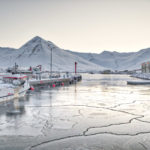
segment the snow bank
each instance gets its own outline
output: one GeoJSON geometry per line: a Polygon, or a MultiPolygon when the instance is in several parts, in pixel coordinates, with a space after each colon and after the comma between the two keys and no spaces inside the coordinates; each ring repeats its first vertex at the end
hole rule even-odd
{"type": "Polygon", "coordinates": [[[150,73],[134,73],[136,74],[132,74],[131,77],[134,77],[142,79],[150,80],[150,73]]]}

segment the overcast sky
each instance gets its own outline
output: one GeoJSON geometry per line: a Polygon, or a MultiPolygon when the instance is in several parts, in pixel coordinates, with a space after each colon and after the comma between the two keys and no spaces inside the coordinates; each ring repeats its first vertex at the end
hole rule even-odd
{"type": "Polygon", "coordinates": [[[35,36],[40,36],[45,39],[54,42],[58,46],[65,49],[69,49],[74,51],[91,52],[95,52],[99,53],[104,50],[117,51],[123,52],[132,51],[137,51],[143,48],[150,47],[150,0],[0,0],[0,47],[11,47],[18,48],[26,42],[35,36]]]}

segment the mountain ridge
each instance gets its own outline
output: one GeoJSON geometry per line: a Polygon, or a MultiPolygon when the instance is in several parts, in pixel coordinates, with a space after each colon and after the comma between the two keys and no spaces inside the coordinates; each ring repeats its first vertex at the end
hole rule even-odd
{"type": "MultiPolygon", "coordinates": [[[[82,58],[67,52],[66,50],[60,48],[50,41],[47,41],[42,38],[38,36],[37,36],[25,43],[25,44],[15,51],[12,51],[11,57],[5,50],[6,54],[2,54],[6,57],[3,60],[3,64],[2,62],[1,67],[6,67],[10,66],[15,63],[17,63],[20,67],[24,67],[28,68],[31,66],[35,66],[39,65],[39,64],[43,66],[45,70],[49,69],[50,68],[50,64],[51,52],[52,50],[53,62],[53,71],[74,71],[74,62],[77,61],[78,63],[78,71],[90,71],[99,70],[97,71],[104,69],[104,68],[100,66],[86,60],[82,58]]],[[[2,58],[3,57],[0,57],[0,61],[2,58]]]]}
{"type": "Polygon", "coordinates": [[[136,52],[126,52],[120,53],[122,52],[117,52],[103,51],[103,52],[99,54],[91,53],[85,53],[71,52],[71,51],[69,52],[79,56],[85,58],[83,59],[88,59],[90,61],[94,63],[110,69],[113,70],[128,70],[139,69],[141,67],[141,63],[145,62],[150,60],[150,48],[146,48],[148,49],[143,49],[136,52]]]}
{"type": "Polygon", "coordinates": [[[73,71],[75,61],[78,62],[78,67],[79,71],[98,71],[107,69],[116,70],[126,70],[139,69],[142,62],[148,61],[150,57],[150,48],[143,49],[136,52],[121,52],[113,51],[113,52],[105,50],[103,52],[99,53],[91,53],[75,52],[68,50],[62,49],[60,48],[52,42],[44,39],[38,36],[36,36],[24,44],[18,49],[11,48],[7,47],[0,47],[0,55],[1,53],[0,60],[1,64],[0,67],[7,67],[15,63],[15,62],[19,64],[19,66],[24,67],[35,66],[41,64],[47,68],[49,68],[50,64],[50,58],[51,52],[52,50],[53,60],[53,69],[56,71],[73,71]]]}

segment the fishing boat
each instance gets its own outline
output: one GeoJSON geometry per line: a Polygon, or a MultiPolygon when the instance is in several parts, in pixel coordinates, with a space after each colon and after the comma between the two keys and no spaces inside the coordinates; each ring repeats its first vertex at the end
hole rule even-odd
{"type": "Polygon", "coordinates": [[[2,80],[0,82],[0,102],[11,100],[15,98],[17,98],[25,96],[25,95],[27,91],[30,87],[29,85],[28,78],[26,75],[14,74],[5,74],[7,75],[2,75],[2,80]]]}

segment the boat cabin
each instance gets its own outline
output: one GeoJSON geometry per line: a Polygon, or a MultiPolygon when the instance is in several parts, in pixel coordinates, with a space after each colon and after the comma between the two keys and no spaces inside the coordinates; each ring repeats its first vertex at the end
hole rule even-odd
{"type": "Polygon", "coordinates": [[[19,81],[21,85],[23,83],[27,80],[27,76],[25,75],[16,74],[13,74],[9,75],[5,75],[3,76],[3,80],[5,83],[9,83],[13,84],[15,82],[13,81],[18,81],[19,84],[19,81]]]}

